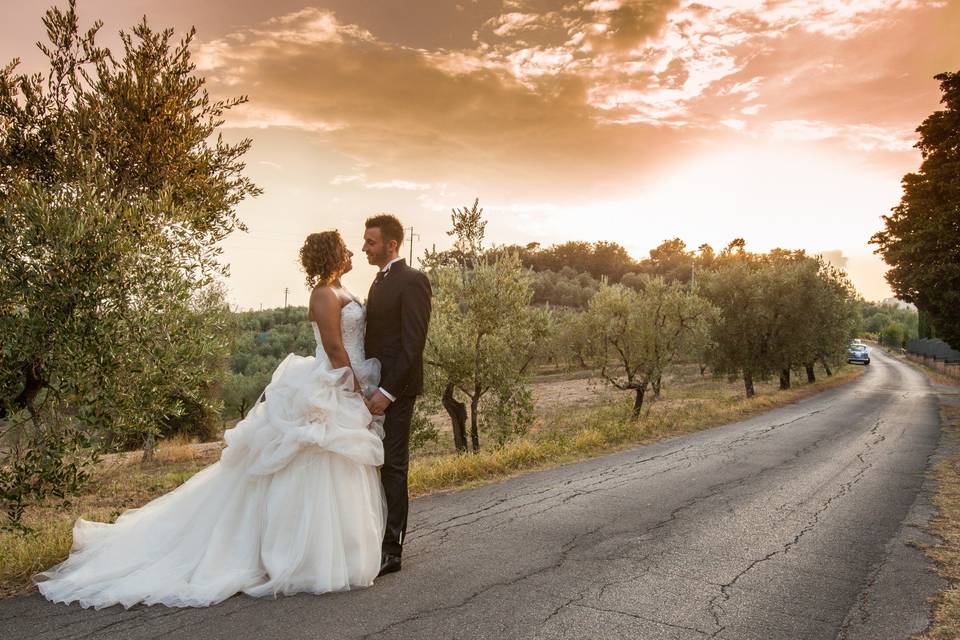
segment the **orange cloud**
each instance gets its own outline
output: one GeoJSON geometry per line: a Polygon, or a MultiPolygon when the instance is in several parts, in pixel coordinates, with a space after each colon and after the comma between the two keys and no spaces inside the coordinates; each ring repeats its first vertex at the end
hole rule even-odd
{"type": "MultiPolygon", "coordinates": [[[[249,92],[251,107],[237,110],[228,124],[235,127],[267,126],[272,115],[276,127],[296,127],[320,133],[343,153],[374,165],[405,169],[402,179],[429,183],[448,173],[473,172],[527,179],[511,169],[537,163],[541,168],[580,169],[585,177],[604,180],[612,166],[639,159],[638,148],[645,143],[653,146],[664,138],[654,127],[625,130],[602,126],[587,99],[585,82],[577,73],[556,72],[552,67],[564,61],[546,52],[499,62],[481,52],[426,51],[379,41],[354,25],[343,25],[330,13],[311,8],[201,46],[197,53],[216,93],[249,92]],[[508,69],[513,63],[528,71],[539,67],[549,86],[530,87],[508,69]],[[603,163],[582,155],[581,149],[602,149],[603,163]]],[[[398,178],[395,172],[383,179],[398,178]]]]}

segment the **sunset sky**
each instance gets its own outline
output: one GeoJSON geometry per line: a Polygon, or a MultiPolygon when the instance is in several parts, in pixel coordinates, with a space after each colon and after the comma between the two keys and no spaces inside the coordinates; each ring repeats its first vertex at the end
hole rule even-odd
{"type": "MultiPolygon", "coordinates": [[[[637,259],[664,239],[679,236],[692,248],[706,241],[718,249],[739,236],[753,249],[802,248],[843,264],[866,299],[890,296],[882,277],[883,265],[866,243],[900,195],[900,177],[919,165],[914,128],[939,105],[935,73],[960,68],[960,0],[905,0],[448,0],[333,0],[322,2],[295,0],[79,0],[82,28],[101,18],[105,45],[145,14],[154,27],[198,28],[194,56],[213,96],[249,95],[250,103],[232,112],[224,133],[229,139],[253,138],[247,171],[265,193],[240,207],[249,231],[224,243],[232,302],[242,308],[282,306],[285,286],[291,288],[290,304],[306,304],[307,294],[295,255],[305,234],[338,227],[358,255],[365,217],[381,210],[395,213],[418,233],[415,254],[432,245],[447,247],[450,208],[470,205],[477,195],[489,218],[488,240],[498,244],[576,240],[620,242],[637,259]]],[[[2,62],[20,56],[24,70],[39,71],[43,61],[34,43],[44,36],[40,19],[49,2],[5,0],[0,45],[2,62]]],[[[359,254],[346,284],[363,297],[374,273],[359,254]]]]}

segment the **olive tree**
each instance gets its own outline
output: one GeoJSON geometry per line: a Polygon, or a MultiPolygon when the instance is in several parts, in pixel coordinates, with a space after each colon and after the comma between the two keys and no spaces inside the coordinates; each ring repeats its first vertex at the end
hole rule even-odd
{"type": "Polygon", "coordinates": [[[639,416],[648,388],[656,384],[685,347],[687,341],[694,341],[697,334],[706,331],[706,320],[712,312],[712,306],[687,286],[679,282],[666,283],[661,277],[641,275],[636,289],[620,285],[605,286],[592,298],[587,312],[589,337],[592,342],[592,353],[595,364],[601,371],[602,377],[618,389],[634,391],[635,396],[633,410],[634,419],[639,416]]]}
{"type": "Polygon", "coordinates": [[[832,375],[831,364],[837,364],[845,360],[846,348],[859,329],[858,308],[861,302],[859,295],[845,272],[817,256],[817,275],[812,284],[812,291],[809,296],[810,304],[807,311],[808,328],[802,361],[809,383],[816,380],[814,366],[816,362],[820,362],[828,375],[832,375]]]}
{"type": "Polygon", "coordinates": [[[467,421],[469,420],[469,447],[474,452],[480,451],[480,423],[503,436],[523,430],[533,417],[530,389],[531,365],[542,347],[550,328],[548,313],[530,305],[533,293],[530,281],[518,255],[511,253],[489,256],[481,254],[485,222],[481,219],[482,210],[476,201],[472,208],[454,209],[452,217],[457,261],[444,260],[439,265],[431,261],[434,254],[428,253],[424,261],[429,273],[434,294],[432,316],[424,355],[428,376],[440,393],[443,405],[452,421],[455,445],[458,451],[465,452],[468,447],[467,421]]]}
{"type": "Polygon", "coordinates": [[[819,329],[813,311],[819,302],[816,298],[819,265],[815,259],[808,256],[802,251],[776,249],[759,257],[760,267],[755,275],[762,295],[762,303],[759,309],[758,326],[765,350],[769,368],[778,374],[780,389],[790,389],[792,370],[808,359],[808,353],[819,329]]]}
{"type": "Polygon", "coordinates": [[[746,251],[742,240],[734,240],[718,255],[710,270],[699,278],[701,294],[712,303],[717,311],[709,320],[711,340],[707,355],[707,361],[716,376],[742,377],[746,396],[752,398],[755,394],[754,380],[766,379],[772,372],[765,322],[767,305],[761,274],[764,265],[761,257],[746,251]]]}
{"type": "Polygon", "coordinates": [[[211,405],[210,391],[229,342],[222,305],[212,287],[226,269],[219,261],[218,241],[243,226],[235,212],[237,202],[260,191],[241,174],[249,140],[232,145],[213,137],[225,110],[243,101],[213,102],[208,97],[189,57],[192,32],[175,44],[172,31],[155,32],[144,21],[122,36],[123,52],[115,56],[95,44],[98,25],[81,33],[73,0],[65,10],[53,8],[46,13],[48,74],[16,74],[16,61],[0,71],[0,369],[0,400],[5,414],[0,484],[10,520],[16,523],[26,501],[71,492],[83,479],[94,445],[122,441],[134,434],[149,438],[193,408],[211,405]],[[51,456],[70,472],[52,474],[51,456]]]}
{"type": "Polygon", "coordinates": [[[805,369],[809,383],[815,381],[814,364],[819,361],[830,371],[829,364],[838,361],[857,325],[857,293],[844,272],[828,264],[820,257],[808,256],[802,251],[775,249],[763,255],[745,251],[742,241],[735,241],[722,252],[701,279],[703,292],[720,311],[711,321],[708,360],[717,375],[742,376],[747,397],[754,396],[754,381],[778,374],[781,390],[791,387],[791,372],[805,369]]]}

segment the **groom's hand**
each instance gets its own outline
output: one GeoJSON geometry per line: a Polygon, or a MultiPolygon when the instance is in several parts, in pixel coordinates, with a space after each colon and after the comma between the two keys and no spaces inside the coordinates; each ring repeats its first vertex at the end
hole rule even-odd
{"type": "Polygon", "coordinates": [[[391,402],[381,391],[376,390],[368,400],[368,408],[373,415],[383,415],[391,402]]]}

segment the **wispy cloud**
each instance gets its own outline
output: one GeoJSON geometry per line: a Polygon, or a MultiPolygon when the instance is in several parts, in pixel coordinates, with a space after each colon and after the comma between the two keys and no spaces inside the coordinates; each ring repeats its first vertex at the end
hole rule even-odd
{"type": "MultiPolygon", "coordinates": [[[[472,42],[462,47],[420,47],[386,41],[374,29],[343,21],[334,12],[309,7],[199,45],[196,59],[219,93],[250,93],[253,103],[230,113],[229,127],[294,128],[323,137],[348,157],[377,168],[376,174],[404,178],[355,179],[357,187],[414,191],[456,173],[471,172],[509,180],[556,171],[591,181],[611,180],[661,162],[665,146],[709,137],[718,131],[791,142],[841,140],[856,150],[897,153],[909,149],[913,141],[903,132],[915,118],[913,107],[881,111],[873,105],[904,71],[877,65],[864,73],[864,63],[855,57],[859,41],[883,35],[920,10],[936,11],[940,3],[928,0],[576,0],[543,11],[539,2],[516,0],[476,24],[472,42]]],[[[350,184],[340,175],[333,184],[350,184]]]]}
{"type": "Polygon", "coordinates": [[[839,140],[856,150],[865,151],[883,150],[888,151],[909,151],[916,142],[916,133],[911,130],[895,130],[867,124],[847,125],[837,125],[824,122],[801,120],[790,120],[771,123],[770,132],[774,139],[788,141],[806,141],[839,140]]]}
{"type": "Polygon", "coordinates": [[[424,191],[432,188],[432,184],[405,180],[394,179],[387,181],[380,181],[368,183],[363,186],[368,189],[395,189],[407,191],[424,191]]]}

